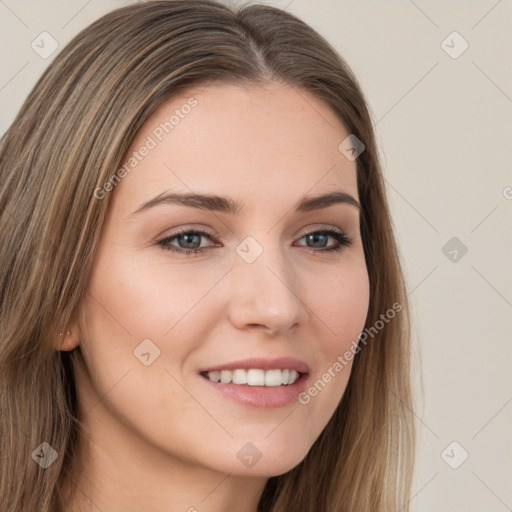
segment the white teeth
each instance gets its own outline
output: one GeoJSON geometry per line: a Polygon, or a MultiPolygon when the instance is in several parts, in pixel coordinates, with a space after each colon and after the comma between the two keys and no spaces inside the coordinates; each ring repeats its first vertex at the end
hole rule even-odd
{"type": "Polygon", "coordinates": [[[221,377],[220,378],[221,372],[219,371],[208,372],[208,378],[213,381],[215,382],[219,382],[221,377]]]}
{"type": "Polygon", "coordinates": [[[282,384],[281,379],[281,370],[270,370],[266,372],[265,371],[264,384],[266,386],[279,386],[282,384]]]}
{"type": "Polygon", "coordinates": [[[231,383],[241,385],[274,387],[276,386],[293,384],[300,376],[297,371],[288,369],[280,370],[277,369],[265,371],[260,369],[251,369],[247,370],[241,369],[237,369],[233,371],[225,370],[208,372],[207,376],[212,382],[231,383]]]}
{"type": "Polygon", "coordinates": [[[234,370],[232,373],[232,380],[234,384],[242,385],[247,384],[247,372],[244,370],[234,370]]]}
{"type": "Polygon", "coordinates": [[[247,384],[251,386],[264,386],[265,384],[265,372],[262,370],[254,369],[250,369],[246,372],[247,376],[247,384]]]}
{"type": "Polygon", "coordinates": [[[221,383],[228,383],[232,381],[232,372],[224,370],[223,369],[220,373],[220,379],[221,383]]]}

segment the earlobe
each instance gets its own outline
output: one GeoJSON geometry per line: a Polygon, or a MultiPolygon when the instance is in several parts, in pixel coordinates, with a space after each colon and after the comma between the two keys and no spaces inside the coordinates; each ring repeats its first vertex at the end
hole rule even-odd
{"type": "Polygon", "coordinates": [[[70,351],[77,347],[79,345],[78,344],[72,335],[71,331],[68,331],[64,333],[62,331],[59,335],[60,345],[60,350],[63,351],[70,351]]]}

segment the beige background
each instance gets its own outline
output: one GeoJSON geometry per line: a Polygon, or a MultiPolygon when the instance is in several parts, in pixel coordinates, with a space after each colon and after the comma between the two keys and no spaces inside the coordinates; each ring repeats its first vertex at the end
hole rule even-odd
{"type": "MultiPolygon", "coordinates": [[[[354,70],[369,100],[381,150],[391,206],[395,221],[413,309],[415,354],[422,360],[424,393],[418,392],[416,412],[420,438],[412,504],[412,511],[493,512],[512,511],[512,392],[511,364],[512,300],[512,65],[512,5],[510,0],[452,1],[401,0],[397,1],[274,0],[265,2],[296,13],[320,32],[339,50],[354,70]],[[461,244],[467,247],[467,254],[461,255],[461,244]],[[469,47],[458,56],[466,40],[469,47]],[[457,469],[466,452],[470,455],[457,469]],[[446,245],[455,236],[455,245],[446,245]]],[[[63,47],[78,31],[108,11],[130,2],[97,0],[49,0],[42,2],[23,0],[0,0],[1,39],[0,100],[0,134],[4,133],[38,77],[55,55],[43,60],[30,45],[45,30],[63,47]]]]}

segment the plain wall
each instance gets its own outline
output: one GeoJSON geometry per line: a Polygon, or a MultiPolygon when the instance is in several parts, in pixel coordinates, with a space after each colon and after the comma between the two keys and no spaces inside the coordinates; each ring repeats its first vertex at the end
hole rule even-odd
{"type": "MultiPolygon", "coordinates": [[[[412,307],[415,354],[423,371],[416,370],[418,385],[416,414],[419,433],[418,455],[412,501],[412,512],[437,511],[464,512],[500,512],[512,509],[512,391],[511,365],[512,299],[512,65],[512,5],[510,1],[393,1],[278,0],[265,2],[294,12],[326,37],[349,63],[361,83],[372,111],[412,307]]],[[[43,59],[30,46],[44,30],[62,47],[79,31],[106,12],[131,2],[90,0],[49,0],[42,2],[23,0],[1,1],[0,135],[5,132],[33,85],[55,55],[43,59]]]]}

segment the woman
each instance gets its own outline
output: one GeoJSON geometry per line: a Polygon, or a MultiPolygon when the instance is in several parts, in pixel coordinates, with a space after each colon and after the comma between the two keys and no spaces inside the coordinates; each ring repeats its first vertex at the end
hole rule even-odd
{"type": "Polygon", "coordinates": [[[321,36],[291,14],[268,6],[229,7],[207,0],[169,0],[135,5],[113,11],[86,28],[64,48],[35,86],[0,144],[1,293],[0,332],[1,398],[1,500],[4,511],[208,511],[408,511],[414,452],[414,434],[409,365],[409,325],[406,295],[370,117],[361,89],[346,63],[321,36]]]}

